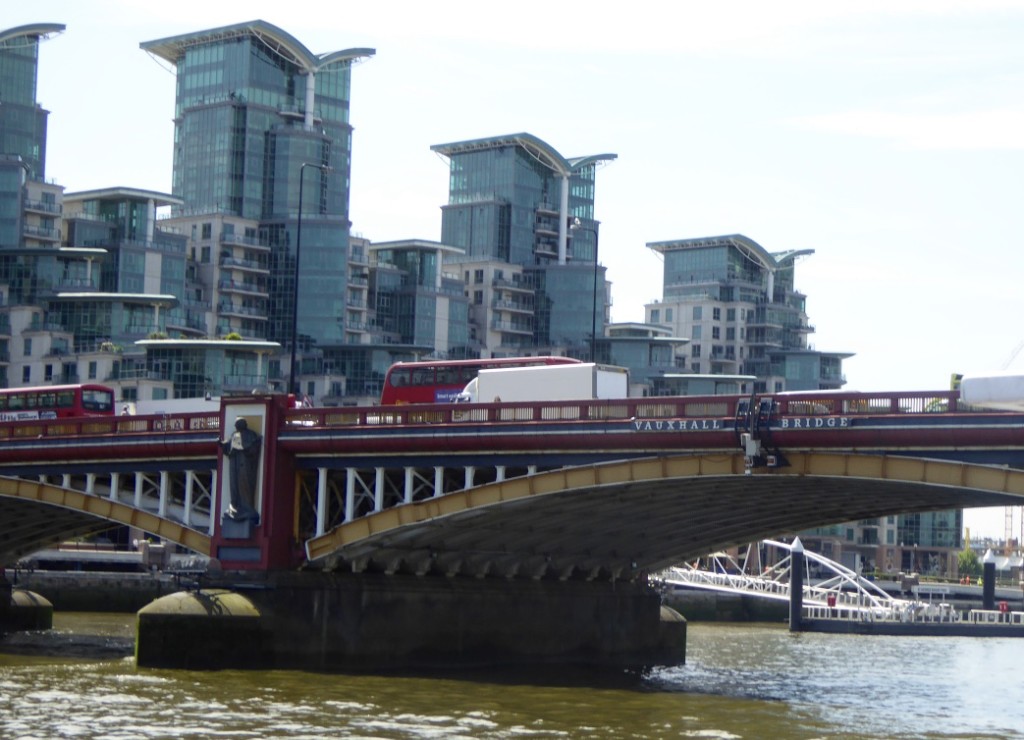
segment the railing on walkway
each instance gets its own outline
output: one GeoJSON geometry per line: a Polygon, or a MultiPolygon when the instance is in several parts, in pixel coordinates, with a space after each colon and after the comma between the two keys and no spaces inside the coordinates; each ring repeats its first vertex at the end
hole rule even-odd
{"type": "MultiPolygon", "coordinates": [[[[763,540],[748,547],[742,562],[726,553],[715,553],[705,558],[703,564],[689,564],[669,569],[658,575],[658,579],[667,586],[680,586],[789,601],[791,573],[791,544],[772,540],[763,540]]],[[[893,597],[875,584],[842,565],[808,550],[804,553],[803,602],[806,608],[840,609],[846,615],[880,615],[898,612],[914,602],[893,597]]]]}

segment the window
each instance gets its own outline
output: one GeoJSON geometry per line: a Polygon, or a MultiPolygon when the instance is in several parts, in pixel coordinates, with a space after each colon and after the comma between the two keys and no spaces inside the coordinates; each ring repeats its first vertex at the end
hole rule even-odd
{"type": "Polygon", "coordinates": [[[701,344],[692,344],[691,347],[691,357],[695,358],[699,358],[701,355],[701,344]]]}
{"type": "Polygon", "coordinates": [[[665,322],[672,322],[673,318],[673,308],[665,308],[665,322]]]}
{"type": "Polygon", "coordinates": [[[474,283],[478,284],[484,282],[484,272],[481,268],[474,271],[474,283]]]}
{"type": "Polygon", "coordinates": [[[693,314],[692,318],[696,321],[702,320],[702,306],[693,306],[693,314]]]}
{"type": "Polygon", "coordinates": [[[27,384],[31,383],[31,366],[25,366],[22,370],[22,382],[27,384]]]}
{"type": "Polygon", "coordinates": [[[44,367],[44,382],[52,382],[53,378],[53,366],[50,364],[46,364],[44,367]]]}
{"type": "Polygon", "coordinates": [[[720,339],[720,328],[717,326],[713,326],[712,329],[712,339],[716,339],[714,340],[720,339]]]}
{"type": "Polygon", "coordinates": [[[721,310],[718,306],[713,309],[713,321],[721,321],[721,310]]]}
{"type": "Polygon", "coordinates": [[[650,323],[660,323],[660,309],[651,309],[650,318],[650,323]]]}
{"type": "Polygon", "coordinates": [[[87,371],[88,375],[88,379],[93,380],[97,379],[97,374],[98,370],[96,361],[89,361],[87,371]]]}
{"type": "Polygon", "coordinates": [[[730,322],[735,322],[736,318],[736,308],[728,308],[726,312],[726,320],[730,322]]]}
{"type": "Polygon", "coordinates": [[[726,341],[734,341],[736,336],[736,331],[734,327],[727,327],[726,332],[726,341]]]}
{"type": "Polygon", "coordinates": [[[26,357],[31,357],[32,353],[32,338],[24,338],[23,343],[23,355],[26,357]]]}
{"type": "Polygon", "coordinates": [[[201,248],[201,262],[206,264],[210,263],[211,259],[211,248],[208,246],[206,246],[201,248]]]}
{"type": "Polygon", "coordinates": [[[692,327],[691,335],[690,339],[702,339],[702,325],[696,325],[692,327]]]}
{"type": "Polygon", "coordinates": [[[201,229],[201,239],[208,239],[212,238],[212,223],[207,222],[202,224],[201,229]]]}
{"type": "Polygon", "coordinates": [[[483,291],[478,290],[474,292],[474,297],[473,295],[475,305],[483,305],[483,291]]]}

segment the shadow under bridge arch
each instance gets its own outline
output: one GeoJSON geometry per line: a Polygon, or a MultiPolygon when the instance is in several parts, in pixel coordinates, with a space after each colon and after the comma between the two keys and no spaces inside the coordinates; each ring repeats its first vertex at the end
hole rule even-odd
{"type": "Polygon", "coordinates": [[[200,554],[210,555],[211,547],[209,536],[176,522],[120,502],[75,490],[29,480],[0,476],[0,565],[13,562],[23,556],[71,538],[99,533],[119,524],[128,525],[188,548],[200,554]]]}
{"type": "Polygon", "coordinates": [[[832,453],[787,453],[787,467],[747,469],[741,453],[646,458],[564,469],[501,481],[381,511],[339,526],[306,544],[308,560],[331,568],[451,575],[629,579],[719,549],[814,527],[867,518],[952,508],[1024,504],[1024,471],[909,457],[832,453]]]}

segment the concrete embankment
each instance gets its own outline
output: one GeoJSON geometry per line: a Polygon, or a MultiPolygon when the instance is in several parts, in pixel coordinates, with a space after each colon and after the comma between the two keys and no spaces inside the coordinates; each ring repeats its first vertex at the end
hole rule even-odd
{"type": "Polygon", "coordinates": [[[664,603],[681,614],[687,621],[714,622],[784,622],[788,617],[788,602],[770,600],[760,597],[725,593],[696,589],[678,589],[664,596],[664,603]]]}
{"type": "Polygon", "coordinates": [[[36,593],[47,599],[56,611],[95,612],[135,612],[154,600],[182,588],[175,576],[160,572],[136,573],[129,572],[20,570],[16,571],[8,570],[8,579],[18,588],[36,593]]]}

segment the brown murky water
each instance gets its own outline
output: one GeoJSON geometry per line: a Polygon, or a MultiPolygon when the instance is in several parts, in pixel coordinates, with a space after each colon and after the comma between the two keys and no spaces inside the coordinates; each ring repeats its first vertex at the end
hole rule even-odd
{"type": "Polygon", "coordinates": [[[151,738],[768,738],[1024,738],[1024,683],[1020,679],[1024,640],[790,635],[783,625],[691,624],[687,666],[653,673],[638,683],[614,688],[510,682],[497,676],[435,679],[324,674],[292,671],[245,672],[241,671],[198,672],[137,669],[127,651],[135,625],[131,615],[59,614],[52,633],[23,638],[32,654],[0,652],[0,739],[69,738],[108,740],[151,738]]]}

